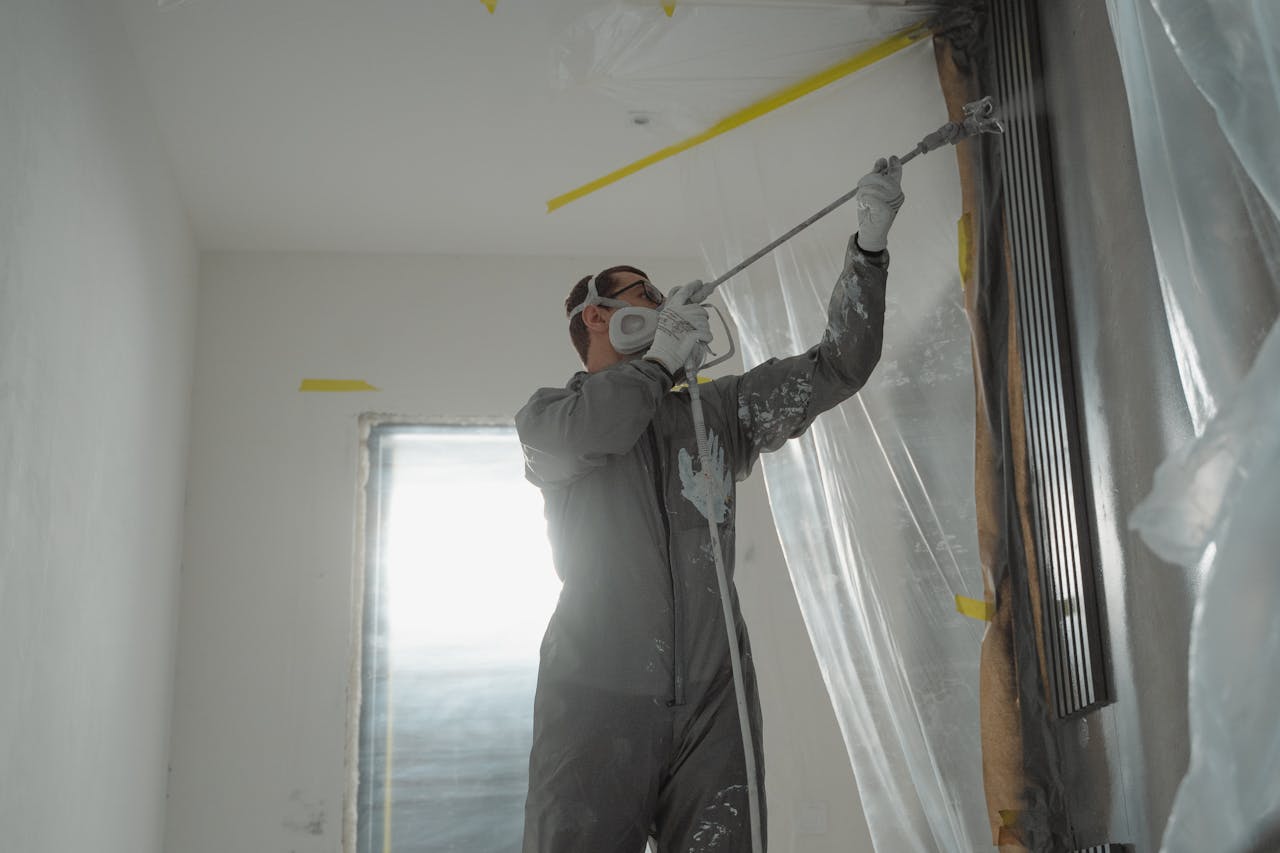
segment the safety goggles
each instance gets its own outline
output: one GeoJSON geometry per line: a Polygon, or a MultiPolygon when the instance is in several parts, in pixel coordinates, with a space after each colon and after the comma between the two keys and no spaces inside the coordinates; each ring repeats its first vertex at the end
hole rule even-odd
{"type": "Polygon", "coordinates": [[[656,306],[662,304],[665,298],[664,294],[655,286],[646,280],[641,279],[625,287],[613,294],[611,298],[617,299],[627,292],[639,287],[644,298],[656,306]]]}
{"type": "Polygon", "coordinates": [[[576,316],[589,305],[598,305],[615,308],[632,307],[629,303],[617,298],[627,292],[640,286],[643,297],[655,305],[660,305],[665,301],[665,296],[656,286],[644,279],[639,280],[623,288],[609,297],[600,296],[596,289],[595,278],[588,283],[588,293],[584,301],[573,309],[569,315],[570,320],[576,316]]]}

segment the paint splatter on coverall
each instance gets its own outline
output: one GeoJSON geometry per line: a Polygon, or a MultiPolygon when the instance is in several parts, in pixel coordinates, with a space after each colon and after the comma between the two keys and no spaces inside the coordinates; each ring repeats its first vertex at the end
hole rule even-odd
{"type": "MultiPolygon", "coordinates": [[[[724,621],[707,521],[685,494],[698,460],[688,391],[675,391],[660,365],[637,358],[592,374],[578,372],[563,389],[540,389],[515,417],[531,481],[542,489],[555,565],[564,586],[541,647],[523,853],[640,853],[652,832],[662,853],[750,851],[746,773],[724,621]]],[[[727,570],[732,579],[734,551],[734,481],[747,477],[758,455],[805,431],[817,415],[853,395],[865,383],[880,355],[888,255],[867,256],[850,240],[845,266],[831,298],[823,341],[802,355],[766,362],[745,373],[700,386],[712,452],[728,494],[719,528],[727,570]]],[[[739,614],[736,621],[757,755],[762,757],[760,712],[746,629],[739,614]]],[[[763,763],[759,760],[759,787],[763,812],[763,763]]]]}

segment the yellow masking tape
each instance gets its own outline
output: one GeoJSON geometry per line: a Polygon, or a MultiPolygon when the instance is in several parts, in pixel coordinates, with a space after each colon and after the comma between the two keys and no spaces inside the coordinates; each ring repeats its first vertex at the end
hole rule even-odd
{"type": "Polygon", "coordinates": [[[990,621],[994,614],[994,605],[984,601],[957,595],[955,599],[957,611],[963,615],[985,621],[990,621]]]}
{"type": "Polygon", "coordinates": [[[328,379],[303,379],[298,390],[304,392],[342,392],[365,391],[376,391],[381,390],[362,380],[328,379]]]}
{"type": "Polygon", "coordinates": [[[674,13],[676,5],[675,0],[663,0],[663,9],[668,17],[672,17],[674,13]]]}
{"type": "Polygon", "coordinates": [[[548,213],[616,182],[649,166],[683,152],[762,116],[891,55],[928,36],[930,31],[925,23],[921,22],[893,36],[868,50],[775,93],[750,106],[732,114],[701,133],[652,154],[547,202],[548,213]]]}
{"type": "MultiPolygon", "coordinates": [[[[673,386],[672,391],[677,392],[682,390],[686,390],[689,388],[687,381],[673,386]]],[[[700,385],[709,383],[715,381],[710,377],[700,375],[698,378],[698,384],[700,385]]]]}
{"type": "Polygon", "coordinates": [[[498,0],[480,0],[487,8],[492,15],[495,11],[498,0]]]}
{"type": "Polygon", "coordinates": [[[972,216],[966,211],[958,222],[958,236],[959,268],[962,288],[968,282],[972,271],[972,216]]]}

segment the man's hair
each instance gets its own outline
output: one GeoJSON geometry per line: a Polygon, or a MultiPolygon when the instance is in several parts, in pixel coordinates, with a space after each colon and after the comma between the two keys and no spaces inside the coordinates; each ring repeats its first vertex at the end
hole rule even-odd
{"type": "MultiPolygon", "coordinates": [[[[648,279],[648,275],[638,268],[627,265],[619,265],[604,270],[594,276],[596,291],[599,296],[608,297],[614,294],[614,273],[629,272],[648,279]]],[[[589,336],[581,311],[570,320],[569,329],[571,341],[584,365],[588,362],[589,336]]],[[[589,275],[580,280],[571,290],[565,302],[566,317],[587,298],[589,286],[593,277],[589,275]]]]}

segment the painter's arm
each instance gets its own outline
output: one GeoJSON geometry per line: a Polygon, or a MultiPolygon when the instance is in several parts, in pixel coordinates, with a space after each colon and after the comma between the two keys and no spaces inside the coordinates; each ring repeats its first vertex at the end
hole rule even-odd
{"type": "Polygon", "coordinates": [[[541,388],[515,416],[517,431],[523,446],[529,478],[539,486],[569,482],[596,467],[606,464],[610,457],[626,453],[633,447],[651,421],[661,397],[670,390],[671,378],[661,366],[648,360],[637,359],[576,379],[563,389],[541,388]]]}
{"type": "Polygon", "coordinates": [[[829,301],[827,326],[820,342],[802,355],[766,361],[740,377],[737,389],[737,416],[741,445],[747,449],[739,475],[745,477],[758,453],[776,450],[788,439],[802,434],[818,415],[853,395],[866,383],[880,357],[883,335],[888,252],[867,253],[860,249],[855,236],[850,238],[844,267],[829,301]]]}

